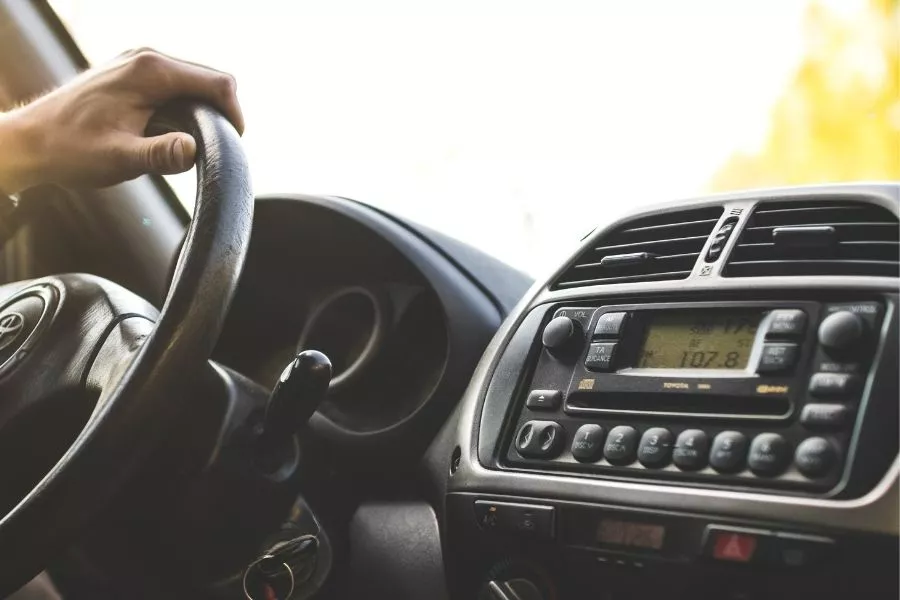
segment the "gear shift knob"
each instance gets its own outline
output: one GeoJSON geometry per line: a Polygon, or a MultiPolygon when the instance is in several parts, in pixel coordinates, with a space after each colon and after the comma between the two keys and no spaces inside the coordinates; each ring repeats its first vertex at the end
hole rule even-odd
{"type": "Polygon", "coordinates": [[[323,353],[313,350],[307,350],[298,354],[284,369],[270,395],[265,412],[262,431],[257,441],[256,455],[257,463],[266,472],[275,472],[292,450],[294,434],[304,426],[318,406],[326,397],[331,378],[332,368],[330,361],[323,353]]]}

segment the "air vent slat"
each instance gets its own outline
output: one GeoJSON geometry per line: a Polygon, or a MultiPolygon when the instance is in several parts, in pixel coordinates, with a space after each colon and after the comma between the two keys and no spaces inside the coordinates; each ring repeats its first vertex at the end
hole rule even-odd
{"type": "Polygon", "coordinates": [[[642,281],[653,281],[677,279],[683,279],[688,277],[691,271],[678,271],[649,274],[614,277],[566,282],[562,282],[557,285],[558,288],[569,288],[593,285],[642,281]]]}
{"type": "Polygon", "coordinates": [[[629,250],[636,248],[647,249],[652,252],[657,253],[654,248],[665,246],[666,247],[687,247],[692,248],[696,246],[698,242],[701,247],[709,236],[708,232],[706,235],[656,240],[651,240],[633,243],[600,246],[594,249],[594,252],[607,253],[616,253],[629,250]]]}
{"type": "Polygon", "coordinates": [[[635,219],[624,224],[599,240],[595,240],[595,246],[585,251],[555,283],[554,289],[618,283],[683,279],[689,276],[723,210],[720,206],[701,209],[666,213],[635,219]]]}
{"type": "Polygon", "coordinates": [[[845,223],[852,221],[863,221],[890,222],[889,218],[885,219],[882,209],[874,205],[852,204],[843,204],[837,203],[829,206],[802,206],[787,208],[768,209],[764,208],[757,210],[754,214],[754,221],[758,226],[775,225],[794,225],[821,224],[831,222],[845,223]]]}
{"type": "Polygon", "coordinates": [[[789,276],[806,275],[850,275],[896,277],[900,276],[900,224],[894,214],[881,206],[861,202],[823,199],[819,201],[761,203],[756,209],[748,221],[730,255],[723,274],[727,277],[789,276]],[[773,234],[774,230],[802,232],[804,228],[810,231],[834,229],[830,236],[822,236],[821,243],[810,244],[808,236],[792,235],[776,238],[773,234]]]}

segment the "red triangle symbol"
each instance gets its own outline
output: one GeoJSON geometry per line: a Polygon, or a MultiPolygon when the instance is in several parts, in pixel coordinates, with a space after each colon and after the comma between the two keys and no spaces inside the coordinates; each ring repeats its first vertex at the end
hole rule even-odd
{"type": "Polygon", "coordinates": [[[744,551],[738,538],[736,535],[732,535],[722,551],[723,558],[731,558],[739,560],[744,559],[744,551]]]}
{"type": "Polygon", "coordinates": [[[741,562],[746,562],[750,561],[755,550],[757,541],[754,536],[735,533],[720,533],[716,539],[713,551],[713,557],[717,559],[741,562]]]}

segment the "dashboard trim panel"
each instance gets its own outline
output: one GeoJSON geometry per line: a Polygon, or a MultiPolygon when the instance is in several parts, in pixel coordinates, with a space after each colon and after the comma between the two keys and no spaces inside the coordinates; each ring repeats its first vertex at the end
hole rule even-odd
{"type": "Polygon", "coordinates": [[[593,480],[556,474],[550,475],[492,469],[483,464],[485,447],[479,437],[484,399],[495,378],[521,375],[509,371],[511,365],[502,365],[502,358],[515,333],[536,307],[543,304],[622,296],[633,298],[711,292],[776,292],[780,290],[846,290],[897,293],[896,279],[880,277],[808,276],[741,278],[721,278],[720,271],[757,201],[821,198],[867,200],[900,215],[900,184],[874,183],[814,186],[725,194],[687,202],[683,201],[640,210],[592,233],[570,260],[548,278],[533,287],[500,328],[478,366],[462,401],[456,436],[462,452],[460,467],[448,482],[448,492],[460,491],[612,504],[626,507],[666,509],[781,522],[794,525],[896,535],[900,525],[897,507],[900,500],[900,460],[896,456],[885,474],[866,494],[850,499],[801,497],[729,490],[695,488],[612,480],[593,480]],[[723,205],[725,219],[732,208],[743,208],[741,220],[718,261],[707,274],[699,275],[699,265],[687,280],[600,285],[549,292],[549,285],[571,265],[577,255],[620,224],[640,214],[669,212],[709,205],[723,205]]]}

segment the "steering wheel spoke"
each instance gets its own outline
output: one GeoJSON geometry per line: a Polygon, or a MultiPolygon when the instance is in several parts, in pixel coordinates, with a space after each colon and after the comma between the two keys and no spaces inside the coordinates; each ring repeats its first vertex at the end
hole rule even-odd
{"type": "MultiPolygon", "coordinates": [[[[150,328],[157,311],[143,300],[111,282],[87,275],[63,275],[2,287],[7,292],[0,306],[0,414],[0,514],[6,514],[47,474],[86,427],[98,403],[103,387],[86,385],[90,367],[101,364],[118,369],[129,363],[121,356],[111,357],[113,345],[106,342],[118,338],[120,326],[125,323],[142,322],[144,332],[150,328]]],[[[105,375],[105,387],[110,388],[110,375],[105,375]]]]}

